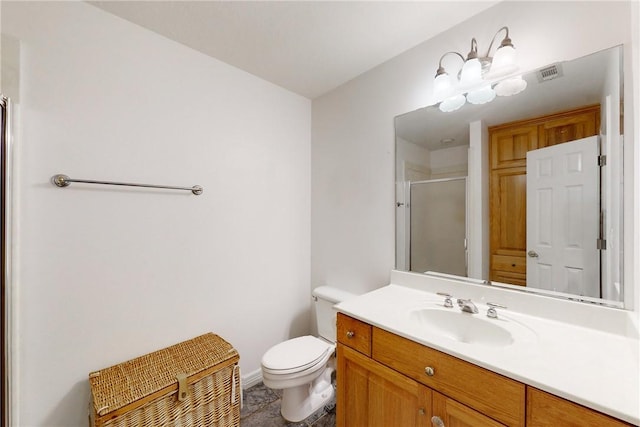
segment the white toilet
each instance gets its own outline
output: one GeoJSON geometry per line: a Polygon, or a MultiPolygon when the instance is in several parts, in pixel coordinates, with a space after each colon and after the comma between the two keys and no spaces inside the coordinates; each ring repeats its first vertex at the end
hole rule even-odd
{"type": "Polygon", "coordinates": [[[297,422],[306,418],[329,402],[334,397],[334,390],[331,379],[335,366],[334,354],[336,337],[336,313],[332,306],[356,295],[334,288],[322,286],[315,289],[312,293],[315,304],[316,321],[319,337],[305,336],[294,338],[273,346],[264,355],[261,362],[264,385],[273,389],[283,389],[281,404],[281,414],[288,421],[297,422]]]}

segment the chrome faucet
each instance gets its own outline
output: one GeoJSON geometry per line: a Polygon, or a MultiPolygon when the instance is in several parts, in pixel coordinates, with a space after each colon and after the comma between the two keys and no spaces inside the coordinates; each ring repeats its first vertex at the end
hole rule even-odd
{"type": "Polygon", "coordinates": [[[469,299],[457,299],[457,303],[461,310],[461,311],[474,314],[478,313],[478,309],[474,303],[469,299]]]}

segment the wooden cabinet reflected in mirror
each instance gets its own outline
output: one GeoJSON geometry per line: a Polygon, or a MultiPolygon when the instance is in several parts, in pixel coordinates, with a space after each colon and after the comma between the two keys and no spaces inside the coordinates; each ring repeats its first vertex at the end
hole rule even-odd
{"type": "MultiPolygon", "coordinates": [[[[490,280],[523,286],[527,286],[527,258],[539,258],[533,248],[529,249],[527,243],[527,153],[536,150],[596,135],[596,131],[599,127],[600,105],[595,105],[577,109],[495,126],[489,128],[490,156],[489,186],[490,208],[490,280]],[[526,255],[531,250],[531,256],[526,255]]],[[[553,212],[539,212],[540,209],[561,209],[561,207],[544,205],[534,211],[529,221],[538,222],[550,216],[553,212]]],[[[590,262],[599,263],[598,255],[596,252],[590,262]]],[[[565,232],[571,229],[563,226],[560,232],[565,232]]],[[[592,241],[593,247],[596,248],[596,242],[592,241]]],[[[596,298],[601,295],[589,295],[596,298]]],[[[549,184],[544,188],[552,188],[549,184]]]]}

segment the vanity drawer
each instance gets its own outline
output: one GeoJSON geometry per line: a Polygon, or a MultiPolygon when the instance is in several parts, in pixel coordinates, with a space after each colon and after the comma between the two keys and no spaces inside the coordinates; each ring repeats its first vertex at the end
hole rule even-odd
{"type": "Polygon", "coordinates": [[[366,323],[365,323],[341,313],[338,313],[337,318],[337,341],[359,352],[371,357],[371,333],[372,327],[366,323]]]}
{"type": "Polygon", "coordinates": [[[372,358],[412,378],[423,384],[482,413],[508,426],[525,426],[525,385],[474,365],[378,328],[373,327],[372,358]],[[429,376],[426,371],[428,367],[432,369],[429,376]]]}
{"type": "Polygon", "coordinates": [[[509,284],[522,286],[526,286],[526,274],[501,271],[497,270],[493,270],[493,274],[490,280],[494,281],[509,284]]]}
{"type": "Polygon", "coordinates": [[[508,272],[524,274],[526,273],[526,258],[523,256],[497,255],[492,255],[491,259],[492,261],[492,269],[497,270],[508,272]]]}
{"type": "Polygon", "coordinates": [[[631,425],[601,413],[531,387],[527,387],[527,426],[536,427],[550,427],[557,426],[578,427],[587,426],[610,427],[629,427],[631,425]]]}

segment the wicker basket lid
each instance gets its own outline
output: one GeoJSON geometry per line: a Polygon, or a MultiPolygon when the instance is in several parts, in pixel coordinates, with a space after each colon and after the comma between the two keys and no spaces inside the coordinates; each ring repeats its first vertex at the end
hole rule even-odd
{"type": "Polygon", "coordinates": [[[212,333],[208,333],[201,336],[102,370],[90,373],[89,378],[94,412],[101,416],[119,409],[176,383],[177,374],[185,374],[189,377],[228,360],[240,358],[234,347],[219,336],[212,333]]]}

